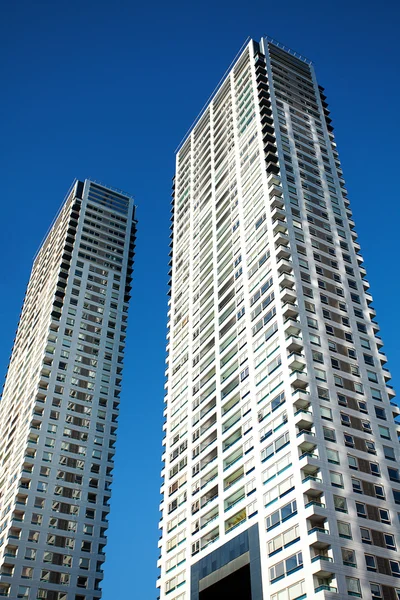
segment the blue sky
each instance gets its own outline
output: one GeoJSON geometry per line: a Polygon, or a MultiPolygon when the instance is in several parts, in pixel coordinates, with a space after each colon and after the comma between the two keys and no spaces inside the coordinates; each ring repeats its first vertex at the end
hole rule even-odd
{"type": "Polygon", "coordinates": [[[104,600],[155,600],[161,441],[167,300],[168,245],[171,180],[174,170],[174,150],[247,36],[258,39],[266,33],[315,61],[319,83],[325,87],[358,231],[394,383],[398,383],[397,344],[400,335],[398,313],[399,192],[394,180],[398,170],[398,99],[400,95],[398,29],[400,6],[395,0],[378,2],[353,0],[284,2],[222,0],[147,2],[93,0],[64,2],[18,0],[4,4],[0,29],[2,50],[1,143],[2,187],[2,234],[0,238],[1,283],[0,310],[2,333],[0,340],[0,373],[5,373],[33,256],[73,179],[90,177],[134,194],[138,205],[139,228],[115,474],[104,585],[104,600]]]}

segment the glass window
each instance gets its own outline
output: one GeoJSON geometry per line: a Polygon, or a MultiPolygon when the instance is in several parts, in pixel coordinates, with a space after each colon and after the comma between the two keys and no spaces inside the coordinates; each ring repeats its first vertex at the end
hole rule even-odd
{"type": "Polygon", "coordinates": [[[342,560],[344,565],[356,567],[356,555],[354,550],[352,549],[345,548],[341,548],[342,556],[342,560]]]}
{"type": "Polygon", "coordinates": [[[354,595],[361,597],[361,591],[360,580],[356,578],[350,577],[346,577],[347,590],[349,594],[354,595]]]}
{"type": "Polygon", "coordinates": [[[339,521],[337,522],[338,528],[338,532],[340,537],[348,539],[352,539],[351,528],[350,524],[345,522],[341,522],[339,521]]]}
{"type": "Polygon", "coordinates": [[[369,571],[375,571],[377,570],[375,556],[371,555],[365,554],[365,560],[368,572],[369,571]]]}
{"type": "Polygon", "coordinates": [[[334,472],[330,472],[330,478],[332,486],[336,487],[340,487],[343,488],[344,486],[343,481],[343,477],[341,473],[334,472]]]}

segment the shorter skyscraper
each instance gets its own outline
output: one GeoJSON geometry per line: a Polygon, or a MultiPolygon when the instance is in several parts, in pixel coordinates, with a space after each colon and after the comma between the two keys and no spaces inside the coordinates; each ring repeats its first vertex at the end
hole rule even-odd
{"type": "Polygon", "coordinates": [[[74,183],[34,261],[0,404],[0,596],[33,600],[100,600],[106,540],[122,373],[133,265],[136,227],[134,201],[129,195],[92,181],[74,183]]]}

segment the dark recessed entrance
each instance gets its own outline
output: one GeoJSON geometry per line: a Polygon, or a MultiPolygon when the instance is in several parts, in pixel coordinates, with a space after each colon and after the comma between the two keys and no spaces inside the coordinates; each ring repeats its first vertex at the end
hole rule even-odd
{"type": "Polygon", "coordinates": [[[263,600],[262,585],[260,549],[258,529],[258,523],[254,525],[211,552],[192,565],[191,570],[191,589],[190,600],[263,600]]]}
{"type": "Polygon", "coordinates": [[[200,592],[199,596],[199,600],[252,600],[251,591],[250,569],[250,565],[248,564],[227,576],[200,592]]]}

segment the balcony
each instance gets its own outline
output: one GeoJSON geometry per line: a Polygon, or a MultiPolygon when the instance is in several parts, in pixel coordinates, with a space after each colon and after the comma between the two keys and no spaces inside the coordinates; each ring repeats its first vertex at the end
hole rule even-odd
{"type": "Polygon", "coordinates": [[[200,549],[202,550],[204,549],[219,539],[219,528],[217,527],[211,531],[204,535],[200,540],[200,549]]]}
{"type": "Polygon", "coordinates": [[[227,438],[223,441],[223,452],[224,452],[236,443],[236,442],[240,440],[242,436],[241,428],[239,428],[227,438]]]}
{"type": "Polygon", "coordinates": [[[225,478],[224,483],[224,490],[226,490],[230,488],[236,483],[240,481],[244,476],[244,466],[242,465],[227,477],[225,478]]]}
{"type": "Polygon", "coordinates": [[[365,298],[368,305],[370,305],[373,301],[372,295],[368,292],[365,293],[365,298]]]}
{"type": "Polygon", "coordinates": [[[280,245],[288,245],[290,240],[287,234],[287,230],[287,227],[277,228],[276,232],[274,229],[274,235],[275,235],[274,239],[275,247],[279,246],[280,245]]]}
{"type": "Polygon", "coordinates": [[[212,481],[218,476],[218,467],[215,467],[208,472],[205,476],[201,478],[200,483],[200,489],[203,489],[212,481]]]}
{"type": "Polygon", "coordinates": [[[400,408],[396,403],[392,402],[390,402],[392,413],[394,418],[396,418],[399,414],[400,416],[400,408]]]}
{"type": "MultiPolygon", "coordinates": [[[[274,184],[270,185],[268,190],[270,198],[278,197],[282,197],[283,195],[283,190],[281,186],[279,185],[274,184]]],[[[279,180],[279,178],[275,178],[278,180],[279,180]]]]}
{"type": "Polygon", "coordinates": [[[218,452],[217,448],[214,448],[211,452],[200,461],[200,470],[202,470],[206,468],[209,464],[215,460],[216,460],[218,452]]]}
{"type": "Polygon", "coordinates": [[[322,555],[317,555],[313,557],[311,561],[312,563],[311,569],[313,575],[320,577],[328,577],[334,574],[333,565],[333,561],[332,557],[321,554],[322,555]]]}
{"type": "Polygon", "coordinates": [[[216,485],[212,488],[202,496],[200,503],[201,504],[201,508],[203,508],[206,506],[218,497],[218,485],[216,485]]]}
{"type": "Polygon", "coordinates": [[[225,533],[228,533],[239,526],[246,521],[247,517],[246,512],[246,508],[241,509],[241,510],[231,517],[226,521],[225,522],[225,533]]]}
{"type": "Polygon", "coordinates": [[[307,372],[298,370],[294,370],[290,375],[290,382],[292,387],[297,390],[298,389],[305,389],[308,387],[309,383],[307,372]]]}
{"type": "Polygon", "coordinates": [[[316,554],[318,554],[318,550],[331,548],[330,539],[330,531],[324,527],[316,526],[308,530],[308,537],[309,535],[308,541],[310,546],[313,550],[317,550],[316,554]]]}
{"type": "Polygon", "coordinates": [[[298,409],[295,413],[294,417],[294,421],[300,432],[305,430],[309,432],[314,424],[313,419],[313,415],[310,411],[303,409],[298,409]]]}
{"type": "Polygon", "coordinates": [[[278,261],[277,265],[277,269],[279,274],[286,273],[286,274],[294,272],[293,271],[293,265],[292,261],[286,258],[280,258],[278,261]]]}
{"type": "Polygon", "coordinates": [[[288,350],[291,352],[298,352],[302,351],[304,346],[302,337],[297,335],[291,335],[286,338],[287,351],[288,350]]]}
{"type": "Polygon", "coordinates": [[[267,182],[269,187],[274,186],[280,186],[281,184],[281,178],[278,176],[274,174],[270,174],[267,178],[267,182]]]}
{"type": "Polygon", "coordinates": [[[294,304],[296,304],[297,300],[297,294],[295,289],[284,288],[281,292],[280,297],[283,304],[289,303],[294,304]]]}
{"type": "Polygon", "coordinates": [[[285,205],[282,197],[277,195],[271,199],[270,204],[271,208],[278,208],[283,209],[285,205]]]}
{"type": "Polygon", "coordinates": [[[292,318],[284,322],[284,330],[287,338],[288,337],[298,337],[301,332],[300,321],[292,318]]]}
{"type": "Polygon", "coordinates": [[[246,498],[245,489],[246,488],[242,487],[239,489],[233,494],[228,498],[225,500],[224,505],[224,511],[227,512],[238,505],[239,504],[246,498]]]}
{"type": "Polygon", "coordinates": [[[386,391],[389,397],[389,399],[393,399],[396,395],[391,385],[386,384],[386,391]]]}
{"type": "Polygon", "coordinates": [[[338,591],[336,587],[329,585],[322,584],[324,585],[319,585],[316,589],[315,587],[314,593],[324,592],[337,593],[338,591]]]}
{"type": "Polygon", "coordinates": [[[290,259],[291,255],[290,248],[290,246],[284,245],[279,245],[277,249],[276,254],[277,259],[290,259]]]}
{"type": "Polygon", "coordinates": [[[279,240],[280,242],[284,240],[290,241],[289,240],[287,236],[287,232],[288,230],[286,224],[282,221],[277,221],[273,229],[275,243],[279,240]],[[280,238],[278,234],[282,234],[284,237],[280,238]]]}
{"type": "Polygon", "coordinates": [[[216,519],[217,519],[219,515],[219,511],[218,506],[215,506],[214,508],[200,518],[200,529],[203,529],[212,522],[216,519]]]}
{"type": "Polygon", "coordinates": [[[382,369],[383,375],[385,382],[386,382],[390,381],[392,377],[390,372],[387,368],[383,367],[382,369]]]}
{"type": "Polygon", "coordinates": [[[290,288],[290,289],[294,288],[295,284],[295,279],[293,275],[289,273],[283,272],[279,277],[278,281],[280,286],[281,290],[285,288],[290,288]]]}
{"type": "Polygon", "coordinates": [[[302,469],[304,477],[302,480],[302,489],[303,493],[307,495],[307,503],[316,501],[321,504],[320,499],[323,493],[323,491],[318,487],[323,483],[321,478],[316,475],[319,474],[319,470],[315,470],[308,473],[306,469],[302,469]]]}
{"type": "Polygon", "coordinates": [[[295,371],[297,370],[302,372],[306,366],[304,354],[296,352],[292,352],[292,353],[288,355],[287,359],[289,368],[295,371]]]}
{"type": "Polygon", "coordinates": [[[278,222],[284,223],[286,228],[286,211],[282,208],[275,207],[271,212],[271,218],[273,223],[278,222]]]}
{"type": "Polygon", "coordinates": [[[299,315],[299,308],[297,304],[291,302],[287,302],[283,304],[282,309],[282,313],[285,320],[290,319],[297,319],[299,315]]]}
{"type": "Polygon", "coordinates": [[[310,394],[301,390],[295,390],[297,391],[292,394],[292,399],[293,403],[297,410],[298,409],[302,408],[306,410],[307,410],[310,405],[311,401],[311,397],[310,394]]]}
{"type": "Polygon", "coordinates": [[[223,465],[224,471],[231,467],[234,464],[240,460],[243,456],[243,449],[244,448],[240,447],[228,457],[225,459],[223,465]]]}
{"type": "Polygon", "coordinates": [[[317,500],[312,499],[305,501],[305,515],[309,522],[309,527],[308,531],[312,530],[316,528],[321,529],[327,529],[325,525],[326,523],[326,519],[325,512],[326,508],[325,504],[317,500]]]}

